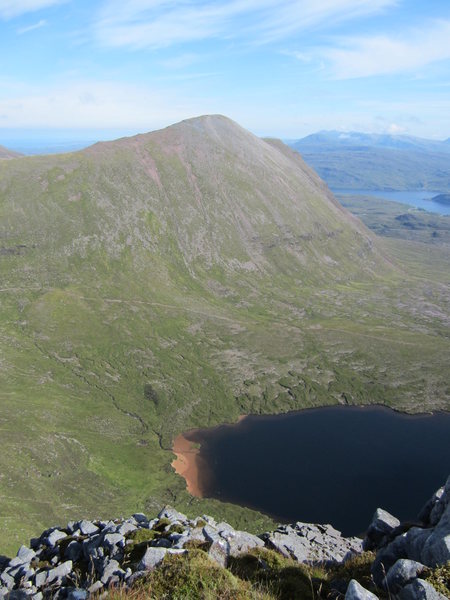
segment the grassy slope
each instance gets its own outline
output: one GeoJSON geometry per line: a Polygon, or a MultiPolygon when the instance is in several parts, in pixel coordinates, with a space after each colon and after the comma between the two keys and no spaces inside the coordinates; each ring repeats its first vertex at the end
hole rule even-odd
{"type": "Polygon", "coordinates": [[[445,251],[445,247],[450,245],[450,216],[437,214],[414,208],[409,205],[370,196],[337,195],[339,202],[364,222],[364,224],[378,235],[436,245],[445,251]]]}
{"type": "Polygon", "coordinates": [[[213,513],[242,526],[264,529],[269,522],[249,511],[187,496],[183,480],[172,472],[170,445],[175,434],[188,428],[235,420],[243,412],[276,412],[337,402],[380,403],[412,411],[450,406],[450,390],[445,375],[448,363],[448,273],[438,251],[423,258],[414,248],[381,244],[353,217],[341,208],[299,157],[277,142],[260,141],[222,117],[195,120],[152,134],[96,146],[83,152],[51,157],[34,157],[0,163],[0,337],[0,381],[2,448],[0,459],[0,527],[3,551],[12,551],[31,534],[59,521],[82,516],[105,516],[137,510],[153,511],[167,501],[193,514],[213,513]]]}

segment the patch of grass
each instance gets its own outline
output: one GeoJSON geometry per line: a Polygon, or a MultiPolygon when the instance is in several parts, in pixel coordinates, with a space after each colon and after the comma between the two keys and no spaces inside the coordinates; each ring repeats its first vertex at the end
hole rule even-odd
{"type": "Polygon", "coordinates": [[[445,597],[450,598],[450,560],[444,565],[438,566],[433,569],[427,569],[419,576],[427,581],[440,593],[445,597]]]}

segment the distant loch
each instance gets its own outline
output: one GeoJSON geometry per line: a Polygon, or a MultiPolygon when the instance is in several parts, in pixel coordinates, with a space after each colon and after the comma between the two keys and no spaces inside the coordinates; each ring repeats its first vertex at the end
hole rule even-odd
{"type": "Polygon", "coordinates": [[[364,189],[332,189],[333,193],[338,197],[343,195],[362,196],[371,196],[410,205],[430,212],[434,212],[443,215],[450,215],[450,200],[448,203],[436,198],[449,197],[449,194],[438,194],[434,192],[420,190],[406,191],[362,190],[364,189]]]}

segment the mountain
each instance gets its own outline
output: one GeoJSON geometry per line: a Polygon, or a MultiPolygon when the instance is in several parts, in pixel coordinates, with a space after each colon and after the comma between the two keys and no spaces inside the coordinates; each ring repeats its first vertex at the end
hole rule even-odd
{"type": "Polygon", "coordinates": [[[449,158],[450,146],[447,142],[428,140],[405,135],[371,134],[352,132],[323,131],[298,140],[292,140],[287,143],[301,153],[305,161],[315,169],[333,189],[407,190],[418,189],[444,191],[450,188],[450,175],[449,158]]]}
{"type": "Polygon", "coordinates": [[[19,153],[8,149],[3,146],[0,145],[0,160],[5,159],[9,159],[16,158],[23,155],[19,153]]]}
{"type": "MultiPolygon", "coordinates": [[[[448,263],[432,252],[404,251],[378,239],[338,203],[322,181],[295,152],[276,140],[261,140],[223,116],[207,116],[186,121],[159,131],[96,145],[76,153],[0,161],[0,365],[2,448],[0,456],[0,528],[5,552],[26,536],[56,521],[156,508],[168,502],[186,509],[215,513],[217,501],[192,499],[171,467],[173,437],[186,429],[234,421],[242,414],[278,412],[335,403],[382,403],[410,411],[449,407],[448,362],[448,263]]],[[[260,514],[228,505],[221,506],[223,516],[241,524],[266,522],[260,514]]]]}

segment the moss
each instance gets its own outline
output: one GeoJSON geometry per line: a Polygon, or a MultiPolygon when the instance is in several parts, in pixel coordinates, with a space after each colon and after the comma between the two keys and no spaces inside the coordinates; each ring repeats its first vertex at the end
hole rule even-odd
{"type": "Polygon", "coordinates": [[[255,597],[249,584],[240,580],[227,570],[216,565],[204,552],[197,550],[192,550],[185,555],[167,555],[161,566],[150,574],[142,585],[140,590],[152,598],[178,600],[194,600],[218,598],[225,600],[250,600],[255,597]]]}
{"type": "Polygon", "coordinates": [[[133,543],[138,544],[144,542],[153,540],[159,536],[157,531],[148,529],[140,528],[131,532],[126,536],[128,540],[132,540],[133,543]]]}
{"type": "Polygon", "coordinates": [[[155,525],[153,528],[154,531],[159,532],[161,533],[165,531],[167,527],[171,525],[173,523],[167,518],[161,518],[155,525]]]}
{"type": "Polygon", "coordinates": [[[334,582],[346,582],[347,584],[353,579],[357,580],[363,587],[381,597],[382,592],[374,586],[371,574],[371,567],[375,557],[374,552],[365,552],[355,556],[341,564],[327,568],[327,577],[330,589],[334,589],[334,582]]]}
{"type": "Polygon", "coordinates": [[[446,597],[450,598],[450,560],[444,565],[439,566],[432,569],[427,569],[421,574],[421,578],[422,578],[429,582],[438,592],[442,594],[446,597]]]}
{"type": "Polygon", "coordinates": [[[321,588],[321,581],[317,579],[313,582],[312,576],[308,567],[301,565],[290,559],[284,557],[277,552],[265,549],[255,549],[246,554],[233,558],[230,563],[230,569],[237,576],[256,585],[261,585],[268,590],[276,599],[287,600],[294,598],[311,599],[317,598],[321,588]]]}
{"type": "Polygon", "coordinates": [[[176,533],[180,534],[184,532],[186,528],[179,524],[174,524],[170,526],[167,532],[168,533],[176,533]]]}

